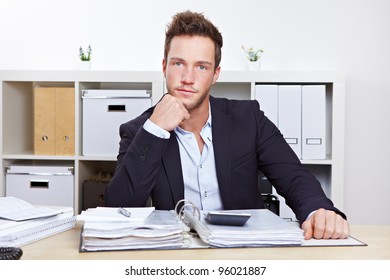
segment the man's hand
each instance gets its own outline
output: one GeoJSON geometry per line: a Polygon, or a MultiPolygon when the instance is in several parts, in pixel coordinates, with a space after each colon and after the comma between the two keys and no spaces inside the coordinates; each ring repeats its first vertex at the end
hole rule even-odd
{"type": "Polygon", "coordinates": [[[347,221],[333,211],[323,209],[319,209],[302,224],[302,228],[304,231],[304,237],[306,240],[311,238],[320,239],[344,239],[348,237],[350,232],[349,229],[349,225],[347,221]]]}
{"type": "Polygon", "coordinates": [[[180,99],[169,94],[166,94],[160,101],[156,106],[153,113],[150,118],[151,121],[163,129],[167,131],[171,131],[175,129],[180,123],[187,119],[189,119],[190,115],[180,99]]]}

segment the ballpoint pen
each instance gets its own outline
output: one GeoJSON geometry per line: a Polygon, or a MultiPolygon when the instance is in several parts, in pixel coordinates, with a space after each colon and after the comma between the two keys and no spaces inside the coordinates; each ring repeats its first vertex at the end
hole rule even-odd
{"type": "Polygon", "coordinates": [[[123,208],[119,208],[117,212],[122,215],[129,218],[131,217],[131,212],[123,208]]]}

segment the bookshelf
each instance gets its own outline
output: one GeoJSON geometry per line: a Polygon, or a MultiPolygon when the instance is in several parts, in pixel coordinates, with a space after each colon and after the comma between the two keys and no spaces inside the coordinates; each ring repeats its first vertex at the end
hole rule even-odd
{"type": "MultiPolygon", "coordinates": [[[[0,195],[5,196],[5,185],[6,167],[14,164],[35,165],[65,165],[74,167],[74,206],[76,214],[81,211],[82,184],[86,179],[100,171],[113,172],[115,168],[116,155],[108,156],[82,156],[82,89],[147,89],[152,91],[152,103],[155,104],[162,96],[165,90],[163,74],[159,71],[36,71],[0,70],[0,112],[2,119],[0,126],[0,195]],[[75,87],[75,154],[70,156],[53,156],[35,155],[33,149],[33,90],[35,86],[68,87],[75,87]]],[[[236,99],[255,99],[255,84],[321,84],[326,86],[327,148],[327,158],[323,160],[301,160],[304,165],[319,179],[326,193],[341,211],[344,205],[344,136],[345,79],[343,73],[330,71],[222,71],[218,80],[211,90],[212,96],[236,99]]]]}

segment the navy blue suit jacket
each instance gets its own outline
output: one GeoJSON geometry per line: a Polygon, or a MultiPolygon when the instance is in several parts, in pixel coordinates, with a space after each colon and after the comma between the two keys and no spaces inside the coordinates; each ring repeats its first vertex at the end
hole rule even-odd
{"type": "MultiPolygon", "coordinates": [[[[303,166],[278,129],[264,114],[260,109],[257,101],[251,100],[241,101],[210,97],[212,120],[212,130],[216,169],[221,198],[225,209],[247,209],[264,208],[258,185],[258,173],[260,169],[295,213],[299,221],[303,222],[312,211],[322,208],[335,211],[345,217],[325,195],[317,179],[303,166]]],[[[120,133],[121,139],[116,170],[106,190],[105,201],[107,206],[124,207],[145,206],[148,198],[152,198],[153,205],[158,209],[169,210],[173,209],[178,201],[184,198],[184,187],[179,148],[173,131],[169,139],[161,139],[147,132],[142,126],[152,113],[155,107],[151,107],[140,116],[120,126],[120,133]]]]}

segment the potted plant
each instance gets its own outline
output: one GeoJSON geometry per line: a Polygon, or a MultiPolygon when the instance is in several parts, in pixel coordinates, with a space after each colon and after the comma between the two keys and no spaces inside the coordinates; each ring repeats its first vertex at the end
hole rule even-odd
{"type": "Polygon", "coordinates": [[[81,69],[86,70],[90,70],[91,68],[91,57],[92,49],[90,44],[87,49],[87,50],[86,54],[81,46],[80,45],[79,52],[79,57],[81,61],[81,69]]]}
{"type": "Polygon", "coordinates": [[[249,62],[248,64],[249,68],[249,70],[259,70],[260,66],[260,59],[264,51],[263,49],[255,49],[251,47],[247,48],[244,46],[242,46],[242,48],[246,54],[249,62]]]}

